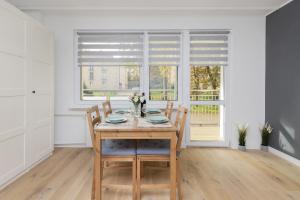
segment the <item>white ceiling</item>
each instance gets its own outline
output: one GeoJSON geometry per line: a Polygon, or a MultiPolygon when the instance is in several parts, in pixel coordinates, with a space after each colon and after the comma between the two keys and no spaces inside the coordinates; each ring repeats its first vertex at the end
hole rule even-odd
{"type": "Polygon", "coordinates": [[[135,10],[139,11],[143,10],[147,11],[151,10],[164,11],[162,10],[171,11],[177,11],[181,10],[188,11],[228,11],[232,12],[232,11],[260,13],[264,13],[266,14],[275,10],[279,8],[291,0],[6,0],[13,4],[17,7],[23,10],[42,10],[46,11],[53,10],[135,10]]]}

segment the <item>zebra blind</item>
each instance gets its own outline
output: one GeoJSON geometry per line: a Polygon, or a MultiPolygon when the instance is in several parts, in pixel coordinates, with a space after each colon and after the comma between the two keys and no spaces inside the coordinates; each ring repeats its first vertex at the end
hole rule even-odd
{"type": "Polygon", "coordinates": [[[143,38],[143,33],[106,33],[84,32],[78,32],[78,66],[123,66],[142,65],[143,61],[143,53],[144,49],[143,38]]]}
{"type": "Polygon", "coordinates": [[[149,33],[149,65],[179,65],[180,61],[180,57],[181,39],[180,33],[149,33]]]}
{"type": "Polygon", "coordinates": [[[192,65],[207,66],[212,65],[227,66],[228,64],[228,37],[229,31],[215,31],[211,32],[207,31],[209,32],[191,32],[190,35],[190,64],[192,65]]]}

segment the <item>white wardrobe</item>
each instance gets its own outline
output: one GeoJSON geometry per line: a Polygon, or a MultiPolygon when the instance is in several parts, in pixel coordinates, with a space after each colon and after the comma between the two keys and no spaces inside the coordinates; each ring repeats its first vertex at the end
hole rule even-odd
{"type": "Polygon", "coordinates": [[[0,0],[0,189],[36,164],[50,155],[53,150],[54,132],[54,94],[54,41],[53,34],[48,31],[44,26],[12,6],[2,0],[0,0]]]}

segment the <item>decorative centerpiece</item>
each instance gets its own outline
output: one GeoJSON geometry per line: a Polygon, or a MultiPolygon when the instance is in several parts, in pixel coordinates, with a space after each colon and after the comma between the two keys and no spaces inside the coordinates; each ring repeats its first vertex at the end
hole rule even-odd
{"type": "Polygon", "coordinates": [[[272,133],[273,129],[269,123],[267,123],[269,122],[265,123],[263,127],[261,128],[260,129],[262,141],[261,144],[261,150],[264,151],[268,151],[269,139],[269,135],[272,133]]]}
{"type": "Polygon", "coordinates": [[[237,128],[239,136],[239,145],[238,149],[242,151],[246,151],[246,138],[247,134],[248,124],[244,125],[238,125],[237,128]]]}
{"type": "Polygon", "coordinates": [[[132,96],[129,96],[129,101],[133,103],[134,109],[134,115],[135,117],[139,117],[140,116],[140,112],[139,110],[141,102],[142,102],[144,101],[144,97],[135,92],[132,96]]]}

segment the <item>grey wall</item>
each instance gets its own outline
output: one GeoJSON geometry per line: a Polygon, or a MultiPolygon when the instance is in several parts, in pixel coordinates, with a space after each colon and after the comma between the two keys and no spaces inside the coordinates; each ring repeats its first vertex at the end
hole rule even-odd
{"type": "Polygon", "coordinates": [[[277,11],[267,16],[266,45],[266,120],[272,124],[274,128],[274,134],[271,136],[270,145],[274,148],[299,159],[300,159],[300,0],[295,0],[277,11]]]}

